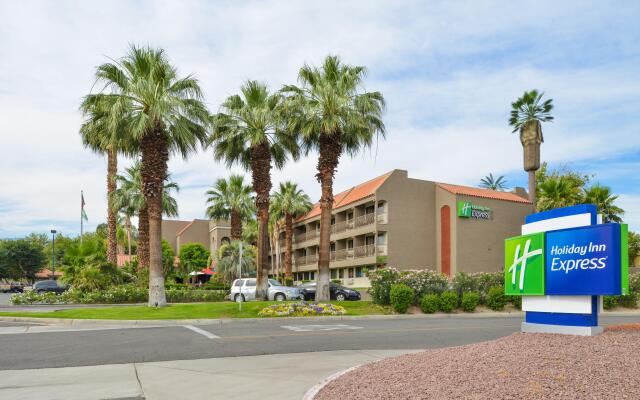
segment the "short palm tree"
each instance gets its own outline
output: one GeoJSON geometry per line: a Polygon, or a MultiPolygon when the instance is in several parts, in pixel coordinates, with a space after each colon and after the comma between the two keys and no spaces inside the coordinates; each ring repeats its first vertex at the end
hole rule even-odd
{"type": "Polygon", "coordinates": [[[246,170],[250,170],[252,175],[252,184],[254,192],[258,226],[257,245],[257,279],[256,296],[260,299],[267,299],[269,261],[268,257],[269,241],[268,223],[272,165],[281,169],[290,155],[297,160],[298,150],[296,139],[282,128],[282,96],[278,94],[270,94],[266,85],[255,81],[247,81],[241,88],[241,94],[228,97],[221,106],[221,112],[214,116],[212,140],[216,160],[224,160],[228,166],[239,164],[246,170]]]}
{"type": "Polygon", "coordinates": [[[206,211],[207,216],[211,219],[221,219],[230,220],[232,240],[242,240],[242,231],[243,221],[248,220],[254,212],[254,200],[252,194],[252,187],[244,184],[244,177],[241,175],[231,175],[228,180],[221,178],[216,181],[212,189],[206,192],[208,207],[206,211]]]}
{"type": "Polygon", "coordinates": [[[293,230],[293,220],[309,212],[312,208],[312,204],[308,195],[293,182],[288,181],[280,184],[279,189],[273,196],[272,207],[272,212],[280,218],[284,219],[285,233],[285,278],[292,278],[292,252],[293,230]]]}
{"type": "Polygon", "coordinates": [[[117,217],[112,205],[112,195],[116,187],[115,177],[117,173],[117,161],[118,153],[130,155],[131,151],[126,135],[121,124],[110,127],[107,120],[108,112],[107,104],[93,97],[87,96],[80,107],[85,119],[81,127],[80,132],[84,146],[95,152],[107,155],[107,200],[108,204],[107,213],[107,261],[115,264],[117,260],[117,217]]]}
{"type": "Polygon", "coordinates": [[[506,189],[506,185],[507,181],[505,180],[504,176],[500,176],[495,179],[491,172],[490,174],[481,179],[480,183],[480,187],[492,190],[500,191],[504,191],[506,189]]]}
{"type": "Polygon", "coordinates": [[[164,50],[132,46],[127,55],[118,61],[104,64],[98,67],[97,75],[98,81],[111,93],[101,93],[93,95],[108,104],[110,125],[126,123],[126,130],[132,142],[137,144],[141,157],[141,174],[144,194],[149,216],[149,306],[166,306],[166,300],[162,263],[161,231],[163,208],[163,191],[168,168],[167,163],[171,153],[179,153],[185,159],[198,148],[198,144],[205,145],[207,141],[206,129],[209,123],[209,113],[202,100],[202,92],[198,82],[193,76],[179,77],[176,69],[169,61],[164,50]]]}
{"type": "Polygon", "coordinates": [[[558,177],[549,177],[541,184],[539,189],[540,197],[538,204],[539,211],[546,211],[551,209],[565,207],[575,205],[582,202],[582,194],[580,188],[575,185],[573,181],[564,176],[560,176],[558,177]]]}
{"type": "MultiPolygon", "coordinates": [[[[112,203],[115,210],[125,215],[125,227],[127,228],[128,246],[129,255],[131,255],[131,219],[134,215],[138,215],[138,244],[137,248],[138,264],[140,268],[144,268],[149,267],[149,238],[148,231],[149,227],[146,201],[142,192],[141,166],[139,160],[131,166],[125,169],[125,175],[116,175],[116,180],[119,186],[114,192],[112,196],[112,203]]],[[[179,192],[179,187],[177,183],[171,181],[171,176],[167,173],[167,180],[165,183],[163,193],[163,214],[167,217],[176,217],[179,215],[177,201],[172,195],[172,192],[179,192]]]]}
{"type": "Polygon", "coordinates": [[[509,121],[509,125],[513,127],[513,132],[520,131],[520,140],[523,147],[524,155],[524,170],[528,172],[528,185],[530,199],[534,206],[536,205],[536,184],[535,173],[540,167],[540,145],[544,141],[541,126],[541,122],[546,122],[551,121],[555,118],[550,114],[553,107],[552,99],[548,99],[542,102],[542,98],[545,93],[540,93],[535,89],[528,92],[524,91],[524,95],[511,104],[512,108],[509,121]]]}
{"type": "Polygon", "coordinates": [[[597,206],[598,213],[602,214],[604,222],[614,222],[618,223],[622,222],[622,215],[624,214],[624,210],[614,204],[618,197],[617,195],[613,195],[609,187],[596,184],[587,189],[584,190],[584,202],[588,204],[593,204],[597,206]]]}
{"type": "Polygon", "coordinates": [[[216,255],[217,261],[216,267],[217,273],[222,275],[227,282],[231,282],[241,276],[246,277],[251,276],[255,276],[256,270],[256,251],[255,247],[251,245],[243,244],[242,251],[242,258],[240,276],[238,273],[238,266],[240,262],[240,241],[236,241],[222,245],[218,250],[216,255]]]}
{"type": "Polygon", "coordinates": [[[282,91],[288,95],[286,110],[290,123],[289,129],[300,134],[303,148],[307,154],[311,151],[317,151],[319,155],[316,176],[321,186],[320,210],[321,209],[318,271],[316,299],[320,301],[329,301],[330,264],[330,231],[333,202],[333,183],[339,160],[343,152],[352,156],[364,148],[370,147],[376,137],[385,135],[385,128],[381,118],[385,104],[383,96],[380,92],[364,92],[361,88],[366,71],[364,67],[344,65],[337,56],[327,56],[320,68],[305,65],[300,69],[298,78],[300,86],[285,86],[282,91]]]}

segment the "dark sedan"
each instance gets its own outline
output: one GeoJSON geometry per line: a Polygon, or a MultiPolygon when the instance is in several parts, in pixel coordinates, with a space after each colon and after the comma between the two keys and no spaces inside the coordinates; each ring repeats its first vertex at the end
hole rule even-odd
{"type": "Polygon", "coordinates": [[[37,282],[33,285],[33,291],[39,294],[46,292],[53,292],[59,294],[64,292],[69,289],[69,285],[60,285],[57,281],[53,280],[45,280],[37,282]]]}
{"type": "MultiPolygon", "coordinates": [[[[339,301],[352,300],[360,300],[361,296],[359,292],[355,290],[339,285],[335,283],[330,283],[330,299],[339,301]]],[[[315,299],[316,287],[316,282],[311,282],[300,285],[299,288],[304,295],[304,299],[311,301],[315,299]]]]}

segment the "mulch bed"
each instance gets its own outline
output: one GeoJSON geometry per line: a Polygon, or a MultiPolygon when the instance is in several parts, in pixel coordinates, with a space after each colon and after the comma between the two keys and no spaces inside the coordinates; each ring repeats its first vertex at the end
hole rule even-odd
{"type": "Polygon", "coordinates": [[[315,400],[341,399],[560,399],[640,399],[640,324],[627,324],[608,328],[604,334],[594,337],[583,337],[564,335],[518,333],[501,339],[464,346],[430,350],[423,352],[384,360],[362,366],[330,383],[317,394],[315,400]]]}

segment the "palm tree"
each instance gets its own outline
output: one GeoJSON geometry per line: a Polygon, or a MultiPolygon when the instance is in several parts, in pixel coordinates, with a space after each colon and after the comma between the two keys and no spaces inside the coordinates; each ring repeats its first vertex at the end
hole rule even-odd
{"type": "MultiPolygon", "coordinates": [[[[230,243],[222,245],[218,250],[216,255],[217,261],[217,273],[222,274],[226,281],[231,282],[235,279],[240,277],[238,274],[238,265],[240,262],[240,241],[235,241],[230,243]]],[[[249,276],[255,276],[256,268],[256,250],[254,246],[246,244],[243,244],[242,253],[242,267],[241,275],[246,277],[249,276]]]]}
{"type": "Polygon", "coordinates": [[[535,208],[536,202],[536,186],[535,171],[540,168],[540,145],[544,141],[541,126],[541,122],[546,122],[551,121],[555,118],[550,114],[553,108],[552,99],[548,99],[541,103],[544,93],[539,93],[535,89],[525,93],[513,103],[509,121],[509,125],[513,127],[513,133],[520,130],[520,140],[523,147],[524,155],[524,168],[528,173],[528,185],[530,199],[535,208]]]}
{"type": "Polygon", "coordinates": [[[377,136],[385,134],[385,128],[381,118],[384,107],[384,98],[380,92],[365,92],[360,90],[366,72],[364,67],[343,65],[337,56],[327,56],[321,68],[305,65],[300,69],[298,79],[301,86],[285,86],[282,91],[289,95],[286,109],[291,121],[289,128],[300,134],[304,150],[308,153],[313,150],[319,153],[316,176],[321,186],[320,210],[321,208],[319,254],[316,300],[329,301],[330,270],[329,269],[331,216],[333,203],[333,182],[340,157],[344,152],[352,156],[362,149],[370,147],[377,136]]]}
{"type": "Polygon", "coordinates": [[[598,183],[584,190],[584,202],[587,204],[593,204],[597,206],[598,213],[602,214],[604,222],[612,222],[621,223],[622,219],[621,215],[624,214],[624,210],[614,204],[618,197],[617,195],[613,195],[609,187],[599,185],[598,183]]]}
{"type": "MultiPolygon", "coordinates": [[[[112,196],[112,203],[115,210],[124,214],[125,218],[125,226],[127,230],[128,252],[131,257],[131,219],[134,215],[138,215],[138,241],[137,252],[139,269],[149,267],[149,234],[148,236],[149,228],[146,202],[142,190],[141,166],[138,160],[133,165],[125,169],[125,175],[116,175],[116,180],[119,184],[112,196]]],[[[167,173],[167,177],[163,191],[163,214],[167,217],[177,217],[179,213],[176,199],[172,195],[172,191],[179,192],[179,187],[177,183],[171,181],[171,175],[167,173]]]]}
{"type": "Polygon", "coordinates": [[[564,176],[560,176],[556,177],[550,177],[543,181],[539,188],[540,198],[538,201],[538,205],[539,211],[544,211],[552,209],[570,206],[578,204],[582,202],[582,195],[580,187],[576,186],[573,181],[564,176]]]}
{"type": "Polygon", "coordinates": [[[288,181],[280,184],[279,190],[273,196],[272,208],[274,213],[280,218],[284,218],[285,232],[285,278],[292,278],[292,252],[293,230],[293,223],[294,219],[306,214],[311,210],[312,204],[309,197],[303,190],[298,188],[297,184],[288,181]]]}
{"type": "Polygon", "coordinates": [[[244,184],[244,177],[241,175],[231,175],[228,181],[222,178],[218,179],[212,189],[206,192],[208,197],[207,202],[209,206],[206,211],[207,216],[211,219],[221,219],[230,220],[232,240],[242,240],[242,229],[243,221],[251,217],[254,212],[254,206],[251,186],[244,184]]]}
{"type": "Polygon", "coordinates": [[[115,176],[117,172],[117,159],[118,153],[131,154],[127,141],[126,135],[121,124],[114,126],[109,126],[107,119],[108,115],[108,105],[94,97],[86,96],[80,107],[85,119],[80,129],[80,133],[84,146],[97,153],[106,154],[107,158],[107,200],[108,204],[107,227],[107,262],[117,263],[117,217],[113,207],[111,198],[116,187],[115,176]]]}
{"type": "Polygon", "coordinates": [[[256,296],[260,299],[267,299],[269,262],[268,257],[269,237],[268,226],[272,163],[277,168],[283,167],[289,155],[297,160],[298,150],[296,139],[283,130],[281,112],[282,98],[281,94],[270,94],[266,85],[255,81],[247,81],[241,88],[241,94],[228,97],[221,106],[222,111],[214,116],[212,140],[215,158],[226,162],[228,166],[239,164],[246,170],[251,170],[253,191],[256,193],[255,200],[258,224],[257,247],[257,279],[256,296]]]}
{"type": "Polygon", "coordinates": [[[202,100],[202,92],[197,80],[191,75],[180,78],[175,67],[171,65],[164,50],[132,46],[126,56],[118,61],[104,64],[98,67],[97,78],[111,92],[92,95],[106,102],[109,108],[109,125],[125,123],[128,135],[138,146],[141,157],[141,173],[143,190],[149,218],[149,248],[150,252],[149,281],[149,306],[166,306],[166,300],[162,263],[161,231],[163,207],[163,195],[164,183],[167,176],[167,163],[171,153],[180,153],[184,159],[197,149],[198,143],[206,145],[207,139],[206,127],[209,123],[209,113],[202,100]]]}
{"type": "Polygon", "coordinates": [[[490,174],[481,179],[480,183],[480,187],[492,190],[500,191],[504,191],[506,189],[506,185],[507,181],[505,180],[504,176],[500,176],[495,179],[491,172],[490,174]]]}

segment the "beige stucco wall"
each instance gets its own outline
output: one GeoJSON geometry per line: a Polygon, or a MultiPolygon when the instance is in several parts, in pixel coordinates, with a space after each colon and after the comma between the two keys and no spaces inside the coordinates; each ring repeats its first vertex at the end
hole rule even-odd
{"type": "Polygon", "coordinates": [[[209,239],[208,246],[206,246],[210,251],[213,256],[222,244],[222,240],[225,238],[230,240],[230,226],[229,221],[221,220],[213,220],[209,222],[209,239]]]}
{"type": "Polygon", "coordinates": [[[207,250],[209,247],[209,220],[195,220],[185,229],[179,233],[176,241],[177,249],[176,255],[179,255],[180,248],[185,244],[198,243],[203,245],[207,250]]]}
{"type": "Polygon", "coordinates": [[[388,215],[386,224],[378,223],[377,228],[378,232],[387,232],[387,265],[400,269],[420,269],[425,268],[436,269],[435,224],[435,217],[432,211],[435,205],[435,183],[428,181],[408,178],[407,171],[401,170],[395,170],[376,191],[376,201],[387,201],[387,211],[388,215]]]}
{"type": "Polygon", "coordinates": [[[504,261],[504,238],[521,235],[521,225],[524,224],[525,217],[533,212],[533,207],[529,204],[458,195],[456,197],[458,201],[470,201],[473,205],[485,206],[491,209],[492,219],[486,220],[471,218],[458,218],[455,207],[452,209],[456,223],[455,237],[456,247],[456,256],[455,269],[452,268],[452,272],[462,271],[470,273],[474,272],[497,271],[502,270],[504,261]]]}
{"type": "Polygon", "coordinates": [[[162,223],[161,235],[163,240],[166,240],[172,248],[174,252],[174,254],[178,255],[177,236],[178,232],[179,232],[192,221],[170,220],[163,220],[162,223]]]}

